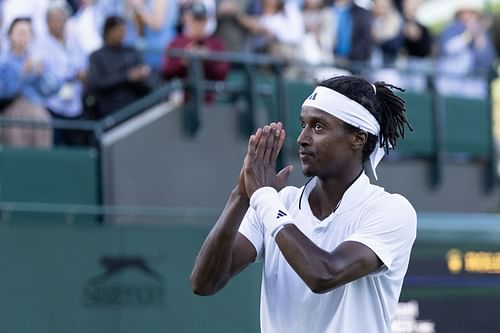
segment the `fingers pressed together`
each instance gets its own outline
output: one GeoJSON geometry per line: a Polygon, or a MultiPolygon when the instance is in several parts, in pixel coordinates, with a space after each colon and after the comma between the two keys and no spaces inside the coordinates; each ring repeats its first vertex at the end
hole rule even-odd
{"type": "Polygon", "coordinates": [[[250,137],[248,151],[248,156],[255,161],[261,161],[265,163],[274,163],[284,143],[285,137],[285,130],[284,130],[281,122],[275,123],[274,122],[270,124],[258,129],[255,134],[250,137]]]}

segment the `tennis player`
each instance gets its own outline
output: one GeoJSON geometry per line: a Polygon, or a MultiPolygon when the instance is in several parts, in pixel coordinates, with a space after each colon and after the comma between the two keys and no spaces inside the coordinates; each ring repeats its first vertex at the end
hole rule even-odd
{"type": "Polygon", "coordinates": [[[364,165],[370,166],[376,178],[376,167],[387,150],[395,146],[397,139],[404,137],[405,126],[410,127],[405,117],[404,101],[393,93],[394,86],[381,82],[372,84],[360,77],[342,76],[322,81],[304,102],[300,114],[302,130],[297,140],[303,172],[310,179],[302,188],[290,187],[282,188],[292,168],[288,166],[276,174],[276,159],[285,139],[285,131],[280,123],[271,123],[258,130],[250,138],[238,185],[232,192],[225,208],[204,243],[197,257],[191,277],[193,292],[200,295],[211,295],[223,288],[230,279],[253,261],[263,261],[261,297],[261,332],[356,333],[390,332],[392,318],[395,312],[416,234],[416,214],[411,204],[401,195],[388,193],[382,188],[371,184],[364,170],[364,165]]]}

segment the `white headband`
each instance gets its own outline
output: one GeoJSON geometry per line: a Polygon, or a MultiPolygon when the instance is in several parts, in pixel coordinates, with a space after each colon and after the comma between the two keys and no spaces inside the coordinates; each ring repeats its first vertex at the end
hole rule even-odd
{"type": "MultiPolygon", "coordinates": [[[[334,90],[321,86],[317,86],[313,92],[303,103],[302,107],[306,106],[313,107],[328,113],[337,118],[353,126],[379,137],[380,129],[380,125],[373,115],[364,107],[358,103],[342,94],[339,93],[334,90]]],[[[370,163],[375,179],[378,179],[376,172],[376,168],[379,163],[385,154],[384,148],[381,148],[377,140],[377,145],[370,157],[370,163]]]]}

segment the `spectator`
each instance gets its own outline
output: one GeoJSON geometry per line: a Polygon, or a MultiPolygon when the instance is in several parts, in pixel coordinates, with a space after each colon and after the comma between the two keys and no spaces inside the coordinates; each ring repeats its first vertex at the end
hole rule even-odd
{"type": "MultiPolygon", "coordinates": [[[[184,8],[190,5],[195,1],[201,1],[205,6],[207,10],[207,23],[205,27],[205,35],[213,35],[216,30],[218,25],[217,18],[217,6],[215,0],[180,0],[180,8],[184,8]]],[[[179,23],[180,23],[181,27],[180,32],[182,32],[182,17],[179,23]]]]}
{"type": "Polygon", "coordinates": [[[91,54],[89,62],[89,70],[86,95],[91,95],[95,97],[95,105],[91,106],[96,117],[102,117],[128,105],[151,91],[152,87],[150,80],[150,75],[151,71],[150,67],[143,62],[141,55],[135,48],[124,45],[125,29],[125,19],[115,16],[109,16],[104,23],[104,46],[100,49],[91,54]]]}
{"type": "Polygon", "coordinates": [[[455,12],[455,19],[448,24],[440,35],[437,42],[438,56],[437,61],[438,69],[441,74],[437,81],[437,87],[440,92],[447,95],[457,95],[482,98],[487,95],[488,83],[484,75],[491,72],[496,53],[490,36],[488,32],[489,27],[482,19],[482,5],[475,1],[460,2],[455,12]]]}
{"type": "Polygon", "coordinates": [[[416,15],[418,8],[422,2],[422,0],[403,0],[402,5],[403,8],[404,22],[403,32],[404,36],[404,47],[405,55],[414,58],[422,58],[431,56],[432,46],[432,37],[428,29],[416,20],[416,15]]]}
{"type": "Polygon", "coordinates": [[[333,47],[336,34],[335,29],[335,18],[330,9],[325,7],[322,0],[304,0],[302,10],[302,14],[305,30],[305,36],[301,44],[302,46],[302,59],[311,64],[327,64],[333,62],[333,47]]]}
{"type": "MultiPolygon", "coordinates": [[[[17,18],[12,21],[8,31],[9,41],[8,49],[2,55],[0,69],[0,98],[13,100],[2,112],[2,117],[46,123],[50,123],[50,115],[43,106],[44,97],[50,95],[59,88],[59,83],[49,70],[46,70],[46,65],[32,46],[33,36],[30,18],[17,18]]],[[[49,148],[52,144],[52,131],[47,128],[7,125],[1,127],[0,136],[0,143],[17,146],[27,146],[49,148]]]]}
{"type": "Polygon", "coordinates": [[[397,85],[404,86],[406,89],[414,91],[424,91],[428,89],[427,77],[426,73],[432,64],[431,54],[432,48],[432,40],[431,35],[427,28],[421,24],[416,19],[416,12],[422,0],[405,0],[402,2],[403,10],[403,18],[402,31],[392,44],[394,46],[398,45],[402,38],[402,45],[397,46],[401,48],[399,53],[400,59],[402,56],[404,61],[399,64],[398,69],[387,67],[378,69],[372,74],[371,79],[377,81],[393,82],[397,85]],[[407,71],[401,70],[401,64],[407,65],[407,71]]]}
{"type": "Polygon", "coordinates": [[[244,13],[251,0],[223,0],[218,4],[217,15],[217,26],[216,35],[223,40],[228,50],[239,52],[244,51],[245,47],[246,31],[240,24],[237,18],[237,13],[244,13]]]}
{"type": "Polygon", "coordinates": [[[333,6],[333,10],[336,16],[337,25],[335,41],[334,52],[337,60],[360,61],[369,61],[371,56],[373,45],[373,38],[371,33],[372,21],[372,14],[367,10],[357,5],[351,0],[336,0],[333,6]]]}
{"type": "Polygon", "coordinates": [[[492,37],[495,48],[497,54],[500,54],[500,13],[497,12],[492,15],[492,28],[491,26],[492,33],[492,37]]]}
{"type": "Polygon", "coordinates": [[[176,25],[179,13],[179,0],[127,0],[126,5],[126,14],[129,22],[126,37],[127,43],[137,47],[143,51],[145,62],[153,68],[160,69],[163,48],[170,43],[175,36],[176,32],[176,25]]]}
{"type": "MultiPolygon", "coordinates": [[[[175,77],[186,78],[188,73],[188,65],[186,59],[168,55],[169,51],[175,49],[181,49],[196,53],[222,52],[225,49],[223,41],[216,36],[205,36],[205,28],[208,21],[208,14],[206,6],[201,2],[195,1],[185,7],[182,17],[184,26],[183,33],[174,39],[167,49],[163,64],[163,75],[167,80],[175,77]]],[[[211,80],[223,80],[229,72],[229,63],[222,61],[203,61],[203,69],[205,78],[211,80]]],[[[210,103],[213,99],[213,94],[206,94],[206,101],[210,103]]]]}
{"type": "Polygon", "coordinates": [[[259,0],[251,2],[250,15],[237,14],[238,22],[249,32],[249,50],[253,52],[262,52],[273,56],[277,56],[289,59],[296,57],[298,47],[304,35],[304,25],[299,8],[295,2],[280,0],[259,0]]]}
{"type": "MultiPolygon", "coordinates": [[[[7,86],[0,85],[0,112],[8,105],[12,102],[12,98],[4,97],[12,94],[7,90],[13,86],[11,85],[5,85],[7,86]]],[[[3,77],[7,77],[7,76],[11,77],[13,76],[11,68],[1,63],[0,64],[0,76],[3,77]]],[[[3,8],[2,4],[4,3],[0,0],[0,31],[2,30],[3,22],[3,8]]],[[[0,38],[0,56],[2,53],[2,48],[4,45],[2,38],[0,38]]],[[[7,82],[0,81],[0,84],[7,82]]]]}
{"type": "Polygon", "coordinates": [[[375,0],[373,11],[374,16],[372,32],[377,49],[381,56],[383,64],[391,64],[395,61],[399,51],[403,46],[404,41],[403,28],[403,21],[402,17],[394,5],[393,0],[375,0]]]}
{"type": "MultiPolygon", "coordinates": [[[[57,77],[61,83],[61,87],[58,91],[47,98],[45,104],[54,119],[74,120],[82,117],[83,108],[82,101],[83,82],[87,74],[87,57],[79,43],[79,40],[73,35],[65,32],[66,23],[69,16],[69,6],[63,1],[52,1],[47,12],[47,22],[49,34],[44,43],[44,48],[43,57],[46,64],[57,77]]],[[[54,143],[58,145],[63,144],[71,145],[82,144],[80,141],[81,136],[79,132],[74,130],[60,129],[54,129],[54,143]]]]}
{"type": "Polygon", "coordinates": [[[30,18],[32,23],[31,24],[34,36],[37,38],[43,38],[47,35],[47,31],[45,15],[50,0],[39,0],[35,1],[31,0],[5,0],[0,3],[3,12],[4,24],[1,36],[6,36],[6,30],[17,17],[30,18]]]}

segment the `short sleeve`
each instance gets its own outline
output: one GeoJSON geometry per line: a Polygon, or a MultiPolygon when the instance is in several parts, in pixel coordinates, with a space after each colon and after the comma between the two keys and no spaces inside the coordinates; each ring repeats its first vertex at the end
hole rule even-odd
{"type": "Polygon", "coordinates": [[[264,255],[264,238],[265,232],[264,227],[261,222],[260,222],[254,209],[249,208],[246,213],[239,228],[239,232],[251,242],[255,248],[257,254],[256,257],[256,261],[262,260],[264,255]]]}
{"type": "Polygon", "coordinates": [[[367,246],[375,253],[385,266],[380,270],[375,273],[379,273],[395,269],[394,264],[397,258],[409,256],[413,244],[416,237],[416,212],[409,202],[403,197],[399,195],[393,194],[386,200],[367,210],[363,218],[362,225],[352,234],[345,241],[353,241],[361,243],[367,246]]]}

